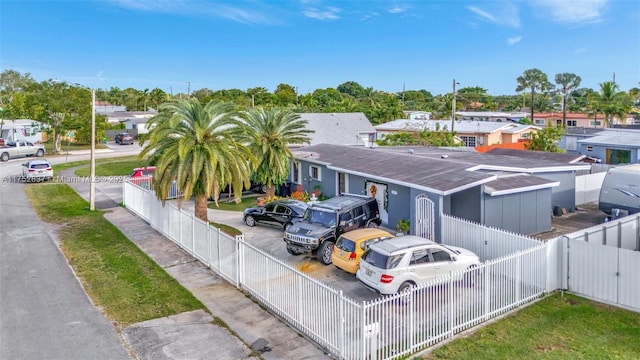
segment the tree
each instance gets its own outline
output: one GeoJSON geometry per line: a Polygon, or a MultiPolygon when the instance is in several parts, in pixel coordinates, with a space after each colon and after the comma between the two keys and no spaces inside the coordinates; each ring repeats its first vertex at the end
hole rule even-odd
{"type": "Polygon", "coordinates": [[[566,116],[567,102],[567,98],[570,98],[573,91],[578,88],[581,82],[581,77],[576,75],[572,73],[560,73],[555,75],[555,83],[560,86],[560,90],[562,97],[562,108],[563,114],[562,125],[566,127],[567,125],[566,116]]]}
{"type": "Polygon", "coordinates": [[[286,84],[279,84],[274,92],[275,97],[276,96],[278,103],[277,105],[284,107],[296,104],[297,99],[297,95],[296,90],[293,86],[286,84]]]}
{"type": "Polygon", "coordinates": [[[524,91],[525,89],[529,89],[531,93],[531,107],[530,111],[532,121],[534,118],[534,109],[535,95],[536,91],[544,92],[553,87],[548,80],[547,75],[540,70],[536,68],[525,71],[522,75],[517,78],[518,85],[515,91],[518,92],[524,91]]]}
{"type": "Polygon", "coordinates": [[[596,103],[591,107],[598,108],[605,116],[605,123],[607,127],[611,127],[613,119],[616,115],[621,121],[625,121],[627,115],[630,111],[632,107],[632,102],[627,93],[618,91],[618,86],[615,82],[607,81],[599,84],[600,92],[590,98],[591,102],[596,103]]]}
{"type": "Polygon", "coordinates": [[[357,99],[363,98],[365,95],[365,88],[358,83],[354,81],[349,81],[339,85],[336,90],[343,94],[352,96],[357,99]]]}
{"type": "Polygon", "coordinates": [[[554,126],[550,125],[537,132],[533,132],[531,135],[531,140],[527,146],[526,146],[528,150],[537,151],[542,151],[560,153],[566,152],[558,146],[558,142],[562,137],[565,133],[565,127],[559,126],[554,126]]]}
{"type": "Polygon", "coordinates": [[[253,155],[257,160],[257,166],[252,176],[253,180],[267,186],[267,197],[275,197],[275,186],[286,182],[290,166],[290,162],[294,157],[288,146],[298,144],[310,143],[309,135],[314,131],[306,129],[307,121],[301,119],[299,115],[289,110],[277,108],[267,109],[261,107],[250,109],[241,113],[241,117],[245,122],[242,133],[243,142],[249,147],[253,155]]]}
{"type": "Polygon", "coordinates": [[[138,157],[142,158],[150,154],[149,163],[155,163],[156,169],[152,182],[152,186],[160,200],[165,201],[173,184],[182,192],[185,200],[195,197],[195,217],[207,222],[207,199],[213,197],[216,203],[220,192],[227,184],[232,184],[235,196],[240,197],[244,186],[249,187],[251,168],[256,162],[248,147],[239,142],[241,122],[234,117],[233,105],[229,103],[212,101],[203,106],[196,98],[174,100],[160,105],[160,113],[149,121],[151,131],[142,138],[143,149],[138,157]]]}

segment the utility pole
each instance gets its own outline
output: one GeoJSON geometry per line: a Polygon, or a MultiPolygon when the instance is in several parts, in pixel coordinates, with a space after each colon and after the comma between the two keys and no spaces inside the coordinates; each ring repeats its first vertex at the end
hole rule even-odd
{"type": "Polygon", "coordinates": [[[453,81],[453,86],[452,105],[452,109],[451,126],[451,130],[450,130],[453,134],[454,128],[455,119],[456,105],[456,95],[457,97],[456,88],[456,84],[458,84],[454,78],[453,81]]]}

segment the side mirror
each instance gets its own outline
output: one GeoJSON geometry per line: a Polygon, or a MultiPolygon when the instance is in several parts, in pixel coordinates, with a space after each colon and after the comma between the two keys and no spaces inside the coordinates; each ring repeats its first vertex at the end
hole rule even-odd
{"type": "Polygon", "coordinates": [[[28,166],[28,163],[22,163],[22,167],[23,165],[24,167],[28,166]]]}

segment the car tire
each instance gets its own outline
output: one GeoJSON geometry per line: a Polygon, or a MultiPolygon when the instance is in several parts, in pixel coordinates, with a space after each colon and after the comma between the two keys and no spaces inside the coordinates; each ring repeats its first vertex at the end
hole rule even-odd
{"type": "Polygon", "coordinates": [[[283,226],[283,230],[286,231],[292,226],[292,223],[285,223],[283,226]]]}
{"type": "Polygon", "coordinates": [[[472,265],[467,268],[468,271],[464,274],[463,285],[469,287],[473,287],[479,274],[478,273],[478,269],[477,265],[472,265]]]}
{"type": "Polygon", "coordinates": [[[288,246],[287,248],[287,252],[292,255],[299,255],[302,253],[298,251],[290,248],[288,246]]]}
{"type": "Polygon", "coordinates": [[[371,221],[367,223],[366,227],[369,228],[376,228],[379,226],[373,221],[371,221]]]}
{"type": "Polygon", "coordinates": [[[4,162],[8,161],[9,159],[9,154],[5,152],[0,155],[0,160],[4,162]]]}
{"type": "Polygon", "coordinates": [[[248,226],[252,227],[256,226],[256,222],[254,218],[250,215],[249,215],[245,217],[245,222],[248,226]]]}
{"type": "Polygon", "coordinates": [[[405,304],[409,303],[410,299],[410,295],[409,294],[415,286],[416,285],[410,282],[403,282],[398,289],[397,293],[399,294],[403,294],[399,299],[401,303],[405,304]]]}
{"type": "Polygon", "coordinates": [[[40,149],[38,151],[37,149],[36,156],[39,157],[43,157],[44,155],[44,150],[40,149]]]}
{"type": "Polygon", "coordinates": [[[329,265],[333,262],[331,257],[333,250],[334,245],[333,242],[329,241],[324,241],[318,250],[317,255],[318,260],[319,260],[325,265],[329,265]]]}

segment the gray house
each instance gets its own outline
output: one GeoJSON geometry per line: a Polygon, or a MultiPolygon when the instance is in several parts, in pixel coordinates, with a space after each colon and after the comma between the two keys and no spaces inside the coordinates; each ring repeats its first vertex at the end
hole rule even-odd
{"type": "Polygon", "coordinates": [[[501,156],[449,149],[425,147],[362,147],[319,144],[294,150],[297,166],[293,168],[291,180],[310,192],[319,186],[324,195],[331,196],[346,192],[369,195],[378,199],[383,226],[394,229],[398,221],[404,219],[410,220],[412,233],[429,236],[439,240],[440,213],[444,213],[483,224],[525,234],[532,234],[550,230],[553,207],[571,209],[575,208],[575,171],[590,169],[590,164],[574,164],[509,156],[501,156]]]}
{"type": "Polygon", "coordinates": [[[311,136],[311,145],[321,144],[350,145],[373,146],[376,131],[364,113],[359,112],[353,113],[299,113],[300,118],[308,122],[307,129],[315,131],[311,136]]]}

